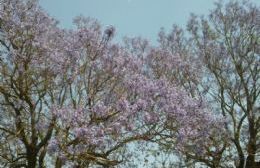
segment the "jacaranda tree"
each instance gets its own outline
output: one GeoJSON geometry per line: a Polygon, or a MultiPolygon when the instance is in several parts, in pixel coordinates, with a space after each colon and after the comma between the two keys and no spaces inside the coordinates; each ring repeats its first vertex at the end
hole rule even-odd
{"type": "Polygon", "coordinates": [[[199,19],[193,14],[188,24],[188,29],[190,33],[194,52],[202,61],[204,72],[204,80],[201,81],[203,88],[207,90],[206,95],[210,101],[215,110],[221,112],[226,121],[225,128],[230,136],[228,141],[232,144],[231,148],[226,148],[223,157],[226,163],[231,163],[239,168],[255,168],[260,166],[259,158],[260,140],[259,142],[260,124],[259,108],[260,98],[260,68],[259,63],[260,59],[259,54],[259,19],[260,13],[259,8],[247,1],[239,2],[231,2],[226,4],[216,3],[215,9],[211,11],[207,18],[203,17],[199,19]]]}
{"type": "Polygon", "coordinates": [[[111,26],[103,29],[96,20],[80,16],[74,19],[75,29],[68,30],[58,27],[58,22],[43,11],[36,0],[0,0],[0,116],[0,164],[6,167],[70,167],[108,167],[119,166],[127,160],[127,145],[136,142],[151,142],[170,146],[174,150],[183,153],[191,152],[190,157],[198,156],[202,158],[212,152],[209,162],[201,161],[209,166],[218,167],[220,159],[214,156],[220,153],[225,145],[226,132],[224,126],[225,120],[218,116],[213,114],[196,88],[200,76],[196,66],[188,57],[172,50],[162,44],[158,47],[153,47],[139,38],[133,39],[126,39],[126,45],[115,44],[112,40],[115,33],[115,28],[111,26]]]}

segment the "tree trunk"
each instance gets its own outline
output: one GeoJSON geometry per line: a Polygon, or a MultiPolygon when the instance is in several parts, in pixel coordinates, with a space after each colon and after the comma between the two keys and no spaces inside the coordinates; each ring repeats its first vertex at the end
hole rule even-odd
{"type": "MultiPolygon", "coordinates": [[[[254,142],[250,142],[248,146],[248,156],[246,160],[246,168],[258,168],[256,167],[255,156],[256,150],[256,146],[254,142]]],[[[250,139],[251,141],[251,138],[250,139]]]]}
{"type": "Polygon", "coordinates": [[[242,156],[239,161],[239,166],[238,164],[237,168],[244,168],[244,166],[245,160],[243,156],[242,156]]]}
{"type": "Polygon", "coordinates": [[[39,156],[39,161],[38,159],[39,167],[40,168],[44,168],[44,159],[47,151],[46,147],[44,147],[39,156]]]}
{"type": "Polygon", "coordinates": [[[55,165],[55,168],[62,168],[62,160],[57,157],[55,165]]]}
{"type": "Polygon", "coordinates": [[[27,167],[30,168],[36,168],[37,159],[37,155],[34,149],[31,149],[27,150],[27,167]]]}
{"type": "Polygon", "coordinates": [[[246,168],[257,168],[256,165],[255,159],[256,149],[256,131],[254,125],[254,120],[252,119],[250,120],[249,118],[249,133],[250,137],[249,138],[249,142],[247,148],[248,156],[246,160],[246,168]]]}

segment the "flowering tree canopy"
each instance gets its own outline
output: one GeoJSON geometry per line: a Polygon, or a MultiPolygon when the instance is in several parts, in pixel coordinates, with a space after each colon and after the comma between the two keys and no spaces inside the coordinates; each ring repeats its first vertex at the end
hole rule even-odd
{"type": "MultiPolygon", "coordinates": [[[[125,161],[125,156],[123,151],[129,143],[142,141],[170,145],[172,149],[184,153],[189,153],[189,157],[198,156],[203,159],[211,153],[209,166],[217,166],[221,158],[216,158],[228,144],[225,140],[227,136],[224,126],[225,120],[218,116],[214,115],[198,92],[197,86],[201,76],[199,69],[189,56],[190,52],[184,48],[174,48],[176,40],[180,34],[169,36],[160,32],[160,44],[157,48],[149,45],[148,41],[139,38],[125,39],[125,44],[120,45],[112,41],[115,34],[115,28],[111,26],[104,30],[96,20],[80,16],[74,19],[75,29],[71,30],[59,28],[56,20],[52,18],[41,8],[36,0],[0,0],[0,116],[0,164],[9,167],[25,167],[32,168],[36,167],[53,166],[58,167],[67,166],[88,167],[97,165],[105,167],[119,165],[125,161]]],[[[182,32],[176,27],[176,32],[182,32]]]]}

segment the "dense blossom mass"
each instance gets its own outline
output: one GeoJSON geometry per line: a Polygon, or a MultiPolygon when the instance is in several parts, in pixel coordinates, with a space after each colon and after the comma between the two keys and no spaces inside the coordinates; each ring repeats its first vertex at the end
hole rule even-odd
{"type": "Polygon", "coordinates": [[[185,42],[179,41],[183,33],[178,27],[174,27],[174,31],[168,35],[162,30],[159,34],[159,47],[153,47],[147,40],[140,38],[125,38],[123,45],[112,42],[116,30],[112,25],[103,29],[99,23],[94,19],[79,16],[74,19],[75,29],[63,29],[58,26],[58,22],[52,18],[41,8],[36,0],[0,0],[0,101],[1,105],[0,134],[0,164],[9,167],[44,167],[53,166],[57,167],[68,166],[86,167],[99,165],[104,167],[124,165],[127,160],[127,154],[128,144],[143,142],[161,145],[188,156],[208,159],[216,165],[222,160],[218,156],[230,145],[228,141],[229,137],[226,131],[227,120],[213,111],[199,92],[203,89],[197,84],[203,79],[201,65],[187,48],[177,48],[185,42]]]}

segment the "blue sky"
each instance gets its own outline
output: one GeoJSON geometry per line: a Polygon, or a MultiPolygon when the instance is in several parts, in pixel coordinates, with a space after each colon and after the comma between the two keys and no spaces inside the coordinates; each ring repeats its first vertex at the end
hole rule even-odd
{"type": "MultiPolygon", "coordinates": [[[[118,40],[125,36],[141,36],[151,40],[151,41],[155,42],[157,38],[157,35],[161,27],[165,27],[169,31],[174,22],[184,28],[191,12],[198,14],[207,14],[209,10],[213,8],[215,0],[39,0],[42,6],[50,15],[59,20],[62,27],[68,28],[72,28],[72,21],[75,16],[82,15],[92,17],[98,19],[103,26],[112,25],[116,27],[116,39],[118,40]]],[[[256,0],[251,0],[259,5],[260,1],[256,0]]]]}

